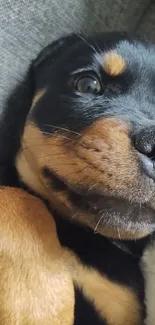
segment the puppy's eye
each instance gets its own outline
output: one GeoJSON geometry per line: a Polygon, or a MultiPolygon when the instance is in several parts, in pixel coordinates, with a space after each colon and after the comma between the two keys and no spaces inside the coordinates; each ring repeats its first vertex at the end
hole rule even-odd
{"type": "Polygon", "coordinates": [[[86,76],[81,76],[75,80],[75,83],[74,83],[76,91],[80,92],[81,93],[94,94],[99,94],[101,91],[101,85],[98,79],[93,76],[85,75],[86,76]]]}

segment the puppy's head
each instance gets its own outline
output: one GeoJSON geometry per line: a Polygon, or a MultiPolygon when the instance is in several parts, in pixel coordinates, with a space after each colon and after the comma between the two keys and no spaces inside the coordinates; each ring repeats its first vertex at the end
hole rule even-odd
{"type": "Polygon", "coordinates": [[[155,229],[155,88],[155,50],[154,46],[132,40],[121,34],[110,33],[86,39],[81,36],[73,35],[61,39],[46,48],[39,56],[34,63],[35,91],[22,139],[21,149],[17,157],[16,165],[22,179],[27,185],[50,201],[54,209],[72,221],[83,224],[106,236],[126,239],[143,237],[155,229]]]}

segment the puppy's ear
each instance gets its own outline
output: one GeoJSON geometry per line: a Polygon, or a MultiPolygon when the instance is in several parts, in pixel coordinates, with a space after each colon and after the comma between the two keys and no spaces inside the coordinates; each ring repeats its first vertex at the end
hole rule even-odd
{"type": "Polygon", "coordinates": [[[70,35],[63,37],[53,42],[43,49],[38,56],[33,62],[33,67],[35,70],[43,66],[45,61],[46,61],[46,65],[50,60],[50,64],[55,62],[61,55],[61,53],[64,53],[67,49],[69,47],[76,44],[80,39],[78,35],[76,34],[70,34],[70,35]]]}
{"type": "Polygon", "coordinates": [[[5,185],[14,186],[17,181],[17,176],[16,171],[14,166],[14,162],[16,155],[20,148],[20,141],[23,131],[26,119],[33,99],[34,87],[33,74],[30,67],[27,72],[23,78],[23,82],[20,82],[13,90],[9,97],[8,97],[2,112],[0,115],[0,186],[5,185]]]}

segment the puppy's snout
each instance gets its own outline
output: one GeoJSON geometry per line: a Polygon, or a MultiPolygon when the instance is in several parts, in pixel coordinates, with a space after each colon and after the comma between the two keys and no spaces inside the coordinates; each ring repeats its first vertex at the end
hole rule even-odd
{"type": "Polygon", "coordinates": [[[136,149],[140,154],[140,159],[143,171],[145,172],[147,176],[151,178],[155,181],[155,127],[148,127],[146,128],[141,130],[134,135],[134,144],[136,149]]]}

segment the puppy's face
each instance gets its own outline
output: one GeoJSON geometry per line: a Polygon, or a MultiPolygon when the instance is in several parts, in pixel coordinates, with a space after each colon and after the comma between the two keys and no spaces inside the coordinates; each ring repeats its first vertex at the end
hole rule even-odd
{"type": "Polygon", "coordinates": [[[154,163],[155,155],[155,48],[150,45],[127,39],[123,35],[109,34],[95,37],[87,40],[78,36],[72,35],[55,42],[43,51],[35,62],[35,72],[36,88],[31,107],[27,120],[22,140],[21,150],[17,158],[17,168],[23,181],[34,190],[45,196],[59,213],[73,221],[83,224],[106,236],[126,239],[143,237],[155,229],[155,167],[154,163]]]}

